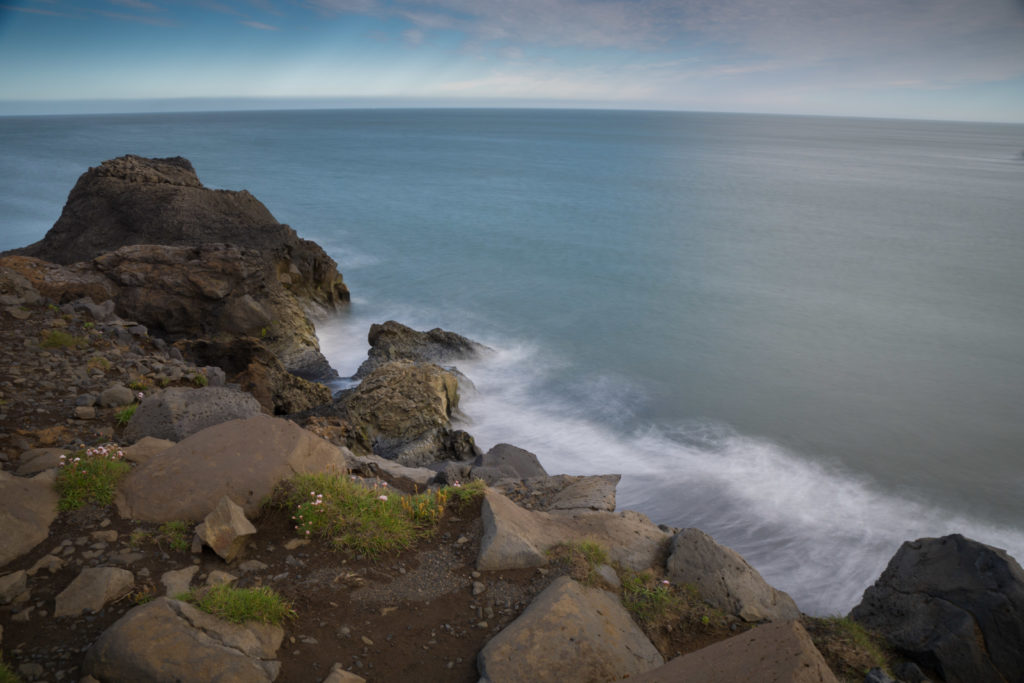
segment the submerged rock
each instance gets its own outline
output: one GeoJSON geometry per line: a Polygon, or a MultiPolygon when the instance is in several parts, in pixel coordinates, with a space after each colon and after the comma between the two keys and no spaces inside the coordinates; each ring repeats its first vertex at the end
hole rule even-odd
{"type": "Polygon", "coordinates": [[[902,653],[926,669],[932,670],[949,683],[976,681],[1024,681],[1024,572],[1018,562],[1004,551],[955,534],[939,538],[922,538],[902,545],[876,583],[867,589],[861,602],[851,612],[852,618],[883,636],[902,653]]]}

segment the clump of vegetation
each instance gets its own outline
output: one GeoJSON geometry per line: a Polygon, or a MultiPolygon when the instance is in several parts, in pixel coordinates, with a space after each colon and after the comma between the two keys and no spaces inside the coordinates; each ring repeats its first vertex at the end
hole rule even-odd
{"type": "Polygon", "coordinates": [[[200,609],[219,618],[235,623],[242,623],[250,621],[279,625],[296,616],[291,604],[269,587],[237,588],[227,585],[223,585],[186,593],[178,598],[195,605],[200,609]]]}
{"type": "Polygon", "coordinates": [[[419,539],[431,534],[450,504],[461,506],[484,492],[482,482],[464,486],[458,484],[411,495],[391,490],[386,485],[363,486],[353,477],[320,473],[299,475],[292,480],[286,496],[286,504],[295,511],[292,518],[299,536],[326,540],[339,550],[349,550],[372,558],[401,551],[411,546],[419,539]]]}
{"type": "Polygon", "coordinates": [[[126,386],[134,391],[142,392],[148,389],[148,385],[141,379],[130,381],[126,386]]]}
{"type": "Polygon", "coordinates": [[[182,552],[189,550],[191,546],[190,539],[191,527],[187,522],[181,521],[171,521],[161,525],[158,530],[157,542],[166,541],[172,550],[182,552]]]}
{"type": "Polygon", "coordinates": [[[859,623],[847,617],[833,616],[820,618],[805,616],[803,622],[817,648],[821,651],[830,667],[840,680],[863,680],[868,671],[873,668],[880,668],[891,675],[890,662],[893,656],[888,652],[883,638],[867,630],[859,623]]]}
{"type": "Polygon", "coordinates": [[[135,413],[138,406],[137,402],[124,407],[115,414],[115,419],[118,426],[123,427],[127,425],[135,413]]]}
{"type": "Polygon", "coordinates": [[[590,586],[600,584],[600,578],[597,573],[597,568],[608,563],[608,553],[604,547],[594,541],[582,541],[578,543],[562,543],[552,547],[547,553],[553,563],[560,564],[567,567],[569,574],[573,579],[590,586]]]}
{"type": "Polygon", "coordinates": [[[198,373],[193,378],[193,384],[198,387],[204,387],[208,385],[208,379],[206,375],[202,373],[198,373]]]}
{"type": "Polygon", "coordinates": [[[110,369],[111,365],[109,360],[102,356],[97,355],[90,358],[87,364],[89,369],[99,369],[105,372],[110,369]]]}
{"type": "Polygon", "coordinates": [[[115,444],[106,444],[101,446],[80,451],[71,457],[61,456],[61,463],[56,483],[57,490],[60,496],[59,510],[74,510],[90,502],[105,506],[112,503],[117,484],[132,468],[124,459],[123,451],[115,444]]]}
{"type": "Polygon", "coordinates": [[[44,334],[40,344],[44,348],[69,348],[84,345],[84,341],[63,330],[53,329],[44,334]]]}
{"type": "Polygon", "coordinates": [[[14,673],[2,659],[0,659],[0,683],[21,683],[21,679],[14,673]]]}

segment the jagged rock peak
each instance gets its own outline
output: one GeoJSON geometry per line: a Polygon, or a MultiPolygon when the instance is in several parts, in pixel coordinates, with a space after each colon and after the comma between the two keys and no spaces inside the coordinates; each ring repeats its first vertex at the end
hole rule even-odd
{"type": "Polygon", "coordinates": [[[167,184],[188,187],[203,187],[191,162],[182,157],[158,158],[147,158],[134,155],[127,155],[102,162],[99,167],[91,167],[88,171],[100,177],[109,177],[135,183],[167,184]]]}

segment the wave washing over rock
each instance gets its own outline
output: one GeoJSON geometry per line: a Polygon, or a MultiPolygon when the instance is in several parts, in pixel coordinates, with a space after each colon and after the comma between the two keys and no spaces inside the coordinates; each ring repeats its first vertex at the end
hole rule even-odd
{"type": "MultiPolygon", "coordinates": [[[[537,411],[523,413],[533,438],[564,447],[569,456],[545,462],[517,445],[502,443],[484,452],[464,427],[490,429],[461,412],[461,395],[488,396],[486,379],[475,390],[461,368],[481,368],[502,353],[449,331],[418,332],[392,320],[369,328],[367,358],[346,388],[336,394],[308,379],[332,375],[313,328],[315,316],[343,307],[349,296],[335,265],[317,245],[300,239],[247,193],[206,190],[187,160],[127,156],[88,170],[73,189],[61,218],[43,241],[0,257],[2,313],[0,524],[5,540],[0,577],[0,648],[24,680],[225,680],[253,681],[458,680],[708,680],[838,681],[837,677],[892,681],[877,665],[904,680],[1019,680],[1024,674],[1024,570],[1006,553],[957,535],[905,543],[850,616],[877,631],[882,657],[845,642],[838,622],[805,616],[790,596],[770,585],[744,558],[685,520],[681,529],[616,506],[619,475],[549,474],[547,467],[571,464],[576,447],[537,411]],[[403,502],[418,490],[451,491],[474,479],[487,485],[474,504],[439,514],[439,530],[397,556],[379,561],[345,549],[340,538],[298,538],[280,489],[299,473],[330,473],[403,502]],[[284,624],[230,623],[180,598],[231,585],[275,588],[297,607],[284,624]],[[80,508],[67,503],[65,481],[88,456],[133,463],[117,490],[80,508]],[[652,595],[674,606],[653,608],[652,595]]],[[[755,504],[745,490],[727,485],[736,472],[695,461],[682,463],[739,505],[755,504]]],[[[586,441],[588,464],[618,468],[629,461],[622,445],[609,438],[586,441]]],[[[662,476],[657,466],[631,477],[662,476]]]]}

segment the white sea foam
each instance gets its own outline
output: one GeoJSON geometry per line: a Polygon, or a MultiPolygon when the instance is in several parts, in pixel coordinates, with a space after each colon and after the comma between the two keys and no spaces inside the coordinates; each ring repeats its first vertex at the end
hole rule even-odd
{"type": "Polygon", "coordinates": [[[459,365],[477,387],[463,394],[466,427],[485,450],[499,441],[512,443],[536,453],[548,471],[581,474],[617,472],[625,474],[618,490],[618,506],[646,512],[654,521],[680,527],[697,526],[743,554],[772,584],[790,593],[804,611],[816,614],[846,613],[856,603],[903,541],[957,532],[1007,550],[1017,558],[1024,557],[1024,532],[950,514],[936,506],[904,498],[850,472],[826,466],[789,451],[768,440],[741,435],[724,425],[700,420],[671,427],[650,426],[623,431],[608,416],[609,411],[628,410],[614,391],[592,396],[586,403],[562,401],[542,388],[553,363],[540,361],[538,351],[527,344],[505,349],[482,361],[459,365]]]}

